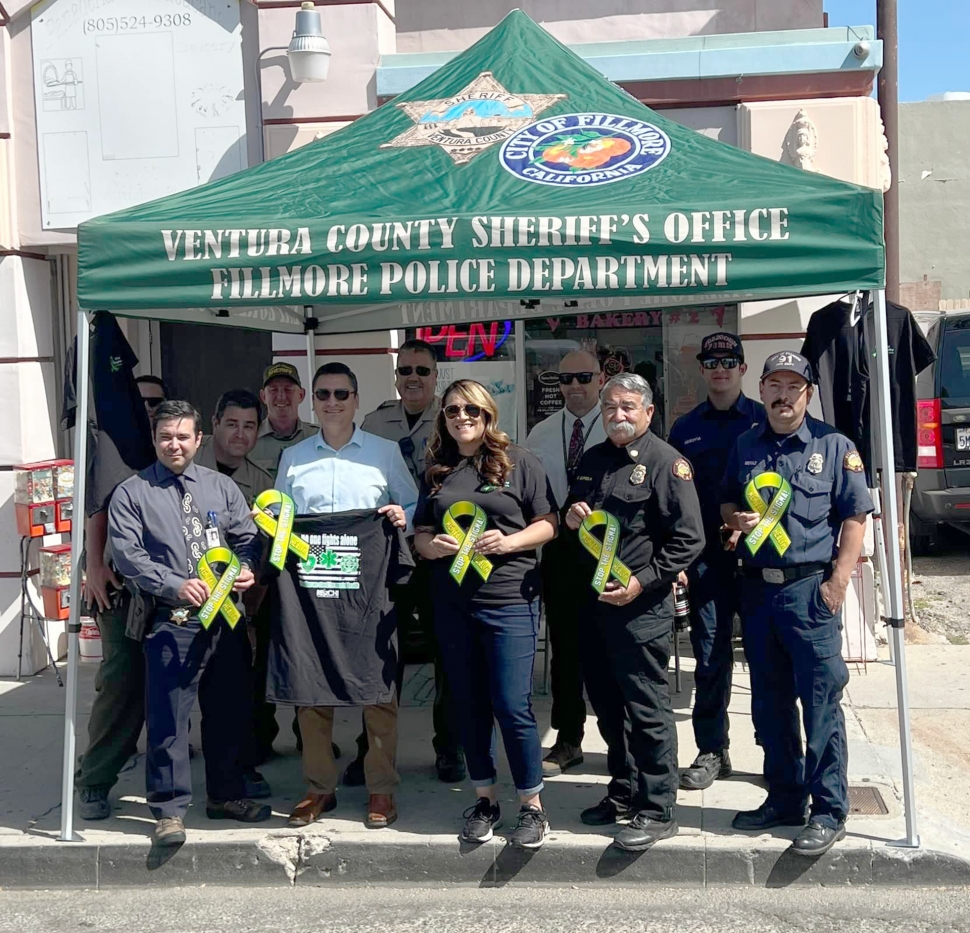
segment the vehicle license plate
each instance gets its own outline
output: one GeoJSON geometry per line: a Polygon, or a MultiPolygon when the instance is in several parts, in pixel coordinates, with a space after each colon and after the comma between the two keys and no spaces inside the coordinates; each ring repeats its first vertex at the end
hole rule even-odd
{"type": "Polygon", "coordinates": [[[966,451],[970,450],[970,427],[961,427],[956,429],[956,447],[957,451],[966,451]]]}

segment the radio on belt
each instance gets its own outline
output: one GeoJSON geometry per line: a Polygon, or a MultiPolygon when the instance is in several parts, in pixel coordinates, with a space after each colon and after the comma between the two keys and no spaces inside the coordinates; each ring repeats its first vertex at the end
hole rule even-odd
{"type": "Polygon", "coordinates": [[[18,465],[13,467],[16,474],[16,484],[14,498],[18,533],[24,537],[35,537],[58,533],[68,533],[72,530],[74,478],[74,461],[61,459],[18,465]]]}

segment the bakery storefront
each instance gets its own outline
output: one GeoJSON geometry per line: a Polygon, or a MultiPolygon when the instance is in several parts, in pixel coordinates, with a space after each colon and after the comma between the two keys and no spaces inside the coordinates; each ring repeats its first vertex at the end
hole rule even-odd
{"type": "Polygon", "coordinates": [[[607,378],[621,372],[637,372],[653,387],[656,406],[655,429],[665,437],[674,420],[697,405],[706,396],[696,359],[703,337],[718,330],[737,332],[738,314],[737,304],[657,309],[647,306],[635,308],[635,299],[626,299],[632,307],[616,310],[616,302],[584,302],[582,313],[533,318],[520,322],[506,321],[421,327],[404,330],[402,337],[423,339],[436,348],[440,391],[456,378],[473,378],[483,383],[497,400],[502,425],[519,441],[541,420],[563,407],[557,377],[559,361],[571,350],[582,349],[595,353],[607,378]]]}

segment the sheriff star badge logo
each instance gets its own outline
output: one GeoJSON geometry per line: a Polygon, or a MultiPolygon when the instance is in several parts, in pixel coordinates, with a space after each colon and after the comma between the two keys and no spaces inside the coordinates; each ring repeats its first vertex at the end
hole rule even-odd
{"type": "Polygon", "coordinates": [[[382,144],[381,148],[437,146],[442,149],[458,164],[464,164],[496,143],[503,141],[518,130],[534,121],[539,114],[557,101],[567,98],[565,94],[512,94],[489,72],[483,72],[454,96],[442,99],[404,102],[397,104],[415,124],[389,142],[382,144]]]}

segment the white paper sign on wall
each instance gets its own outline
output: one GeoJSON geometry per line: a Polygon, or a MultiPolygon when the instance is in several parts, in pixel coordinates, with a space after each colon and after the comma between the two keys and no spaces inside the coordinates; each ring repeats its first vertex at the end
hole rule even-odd
{"type": "Polygon", "coordinates": [[[239,0],[46,0],[32,9],[32,40],[37,136],[44,229],[73,228],[83,220],[184,190],[247,167],[239,0]]]}

